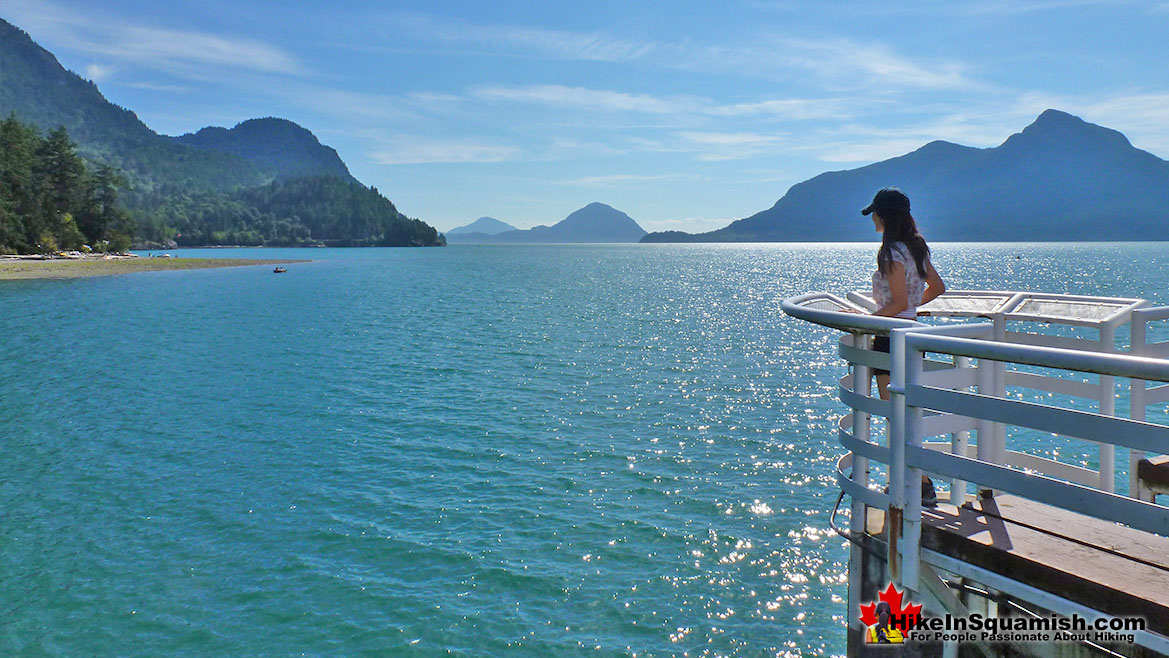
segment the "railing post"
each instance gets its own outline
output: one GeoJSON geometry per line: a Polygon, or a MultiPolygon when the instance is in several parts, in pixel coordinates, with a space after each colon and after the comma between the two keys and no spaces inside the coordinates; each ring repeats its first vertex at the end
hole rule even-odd
{"type": "Polygon", "coordinates": [[[905,396],[906,386],[919,384],[922,368],[922,354],[907,347],[907,338],[912,328],[893,330],[890,334],[891,381],[889,388],[892,406],[890,441],[890,507],[887,522],[889,534],[889,557],[890,574],[893,581],[916,592],[919,588],[921,501],[921,469],[908,469],[906,459],[906,445],[920,446],[921,409],[907,407],[905,396]]]}
{"type": "Polygon", "coordinates": [[[904,586],[900,545],[903,532],[903,521],[906,504],[905,467],[905,399],[904,395],[905,375],[905,342],[903,333],[894,330],[890,334],[890,382],[889,387],[892,415],[888,424],[888,445],[890,449],[889,480],[890,505],[886,521],[888,532],[888,564],[891,578],[895,583],[904,586]]]}
{"type": "MultiPolygon", "coordinates": [[[[991,426],[993,453],[993,462],[1001,465],[1006,463],[1005,426],[998,422],[993,422],[991,426]]],[[[1005,385],[1006,363],[995,361],[990,363],[993,374],[992,390],[990,394],[1000,398],[1005,397],[1005,385]]],[[[993,319],[994,329],[994,340],[1000,343],[1006,343],[1006,318],[1003,313],[995,314],[993,319]]]]}
{"type": "MultiPolygon", "coordinates": [[[[1147,323],[1146,314],[1137,309],[1131,315],[1131,351],[1134,355],[1143,356],[1147,354],[1147,323]]],[[[1130,419],[1144,421],[1146,417],[1146,383],[1144,379],[1130,379],[1130,419]]],[[[1140,483],[1137,476],[1138,468],[1138,462],[1145,457],[1144,451],[1129,449],[1129,496],[1135,498],[1143,500],[1140,483]]]]}
{"type": "MultiPolygon", "coordinates": [[[[920,546],[922,515],[922,469],[908,466],[905,471],[904,482],[906,502],[903,524],[903,546],[902,585],[916,592],[920,591],[920,546]]],[[[906,404],[905,392],[921,383],[924,354],[910,345],[911,329],[901,329],[894,332],[896,339],[902,346],[901,352],[903,363],[903,387],[900,395],[904,418],[902,447],[904,464],[906,447],[922,448],[922,408],[906,404]]]]}
{"type": "MultiPolygon", "coordinates": [[[[976,456],[979,461],[990,463],[995,463],[994,432],[994,423],[979,416],[976,420],[976,431],[977,437],[976,456]]],[[[979,357],[976,377],[977,385],[977,391],[980,395],[991,396],[995,395],[993,389],[993,362],[979,357]]],[[[980,497],[990,494],[992,490],[981,485],[977,485],[977,492],[980,497]]]]}
{"type": "MultiPolygon", "coordinates": [[[[1115,463],[1115,446],[1109,444],[1097,443],[1099,451],[1100,488],[1110,493],[1115,491],[1116,470],[1115,463]]],[[[1099,403],[1099,411],[1100,415],[1114,416],[1116,404],[1115,397],[1115,376],[1101,375],[1099,379],[1100,392],[1099,403]]],[[[1106,325],[1100,327],[1100,341],[1104,352],[1112,353],[1116,352],[1115,337],[1115,327],[1111,325],[1106,325]]]]}
{"type": "MultiPolygon", "coordinates": [[[[860,606],[863,599],[863,580],[858,577],[850,577],[848,583],[849,622],[861,617],[860,606]]],[[[862,364],[854,364],[852,379],[852,392],[868,397],[871,397],[871,368],[862,364]]],[[[857,440],[870,441],[871,425],[869,413],[854,408],[852,412],[852,433],[857,440]]],[[[867,523],[867,508],[863,501],[853,498],[851,502],[851,512],[850,529],[853,533],[865,532],[867,523]]],[[[852,459],[852,470],[850,478],[861,487],[867,487],[869,474],[869,459],[854,453],[852,459]]],[[[862,574],[864,569],[864,551],[854,545],[850,548],[849,574],[862,574]]],[[[852,346],[859,349],[869,349],[869,335],[853,333],[851,337],[852,346]]]]}
{"type": "MultiPolygon", "coordinates": [[[[967,458],[970,433],[967,429],[951,434],[951,453],[967,458]]],[[[959,507],[965,504],[966,498],[966,481],[954,478],[950,482],[950,503],[959,507]]],[[[968,369],[971,367],[971,359],[967,357],[955,357],[954,361],[956,370],[968,369]]]]}

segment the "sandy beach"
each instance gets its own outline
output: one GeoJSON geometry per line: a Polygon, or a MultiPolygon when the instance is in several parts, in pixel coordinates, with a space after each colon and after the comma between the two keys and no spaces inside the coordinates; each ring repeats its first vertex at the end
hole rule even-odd
{"type": "Polygon", "coordinates": [[[132,257],[110,258],[93,257],[85,258],[54,258],[45,260],[7,257],[0,259],[0,280],[45,279],[55,279],[103,276],[152,271],[199,269],[209,268],[271,265],[310,262],[306,260],[222,258],[152,258],[132,257]]]}

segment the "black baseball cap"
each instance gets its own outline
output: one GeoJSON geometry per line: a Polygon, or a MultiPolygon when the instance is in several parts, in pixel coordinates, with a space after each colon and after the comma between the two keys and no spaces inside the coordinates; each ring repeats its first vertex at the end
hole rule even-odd
{"type": "Polygon", "coordinates": [[[879,213],[883,210],[903,210],[908,212],[910,209],[910,200],[902,191],[895,187],[886,187],[879,190],[874,197],[872,202],[860,212],[864,215],[868,215],[875,211],[879,213]]]}

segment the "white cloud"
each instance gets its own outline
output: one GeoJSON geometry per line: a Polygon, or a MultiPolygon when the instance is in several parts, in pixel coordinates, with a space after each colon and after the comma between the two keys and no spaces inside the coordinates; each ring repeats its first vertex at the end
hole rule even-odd
{"type": "Polygon", "coordinates": [[[1032,0],[1028,1],[1014,0],[990,0],[992,1],[976,2],[954,7],[955,10],[973,14],[1009,15],[1069,9],[1073,8],[1095,6],[1107,6],[1114,7],[1125,4],[1138,4],[1144,0],[1032,0]]]}
{"type": "Polygon", "coordinates": [[[442,139],[430,140],[408,136],[400,136],[394,139],[385,139],[385,145],[370,152],[369,157],[375,164],[388,165],[449,163],[494,163],[513,159],[521,152],[517,148],[461,139],[442,139]]]}
{"type": "Polygon", "coordinates": [[[823,99],[803,98],[790,98],[788,99],[774,99],[755,102],[730,104],[711,107],[705,112],[714,116],[766,115],[771,118],[791,120],[842,119],[855,115],[858,103],[855,98],[827,98],[823,99]]]}
{"type": "Polygon", "coordinates": [[[651,221],[641,221],[641,225],[648,231],[681,231],[689,233],[700,233],[720,229],[739,219],[738,217],[733,218],[721,217],[688,217],[686,218],[651,221]]]}
{"type": "Polygon", "coordinates": [[[89,51],[130,60],[140,65],[156,64],[173,68],[187,66],[219,66],[282,74],[301,74],[305,72],[291,55],[273,46],[249,39],[223,37],[193,32],[136,26],[117,26],[113,28],[113,38],[106,41],[90,41],[89,51]]]}
{"type": "Polygon", "coordinates": [[[673,99],[661,98],[645,94],[632,94],[620,92],[559,85],[534,85],[522,87],[507,87],[499,86],[481,87],[473,90],[472,95],[478,99],[491,102],[500,101],[531,103],[596,110],[619,111],[629,111],[659,114],[666,114],[678,112],[679,108],[691,102],[685,99],[673,99]]]}
{"type": "Polygon", "coordinates": [[[717,132],[683,131],[678,135],[694,145],[699,160],[712,161],[743,159],[775,151],[779,147],[787,142],[788,138],[782,134],[765,134],[746,132],[717,132]]]}
{"type": "Polygon", "coordinates": [[[478,87],[469,92],[472,98],[487,102],[529,103],[562,108],[594,111],[625,112],[700,118],[755,117],[771,120],[799,121],[825,119],[842,119],[853,115],[858,105],[855,99],[839,98],[787,98],[728,104],[719,104],[707,98],[688,95],[664,96],[560,85],[531,85],[522,87],[490,86],[478,87]]]}
{"type": "Polygon", "coordinates": [[[577,155],[600,156],[614,156],[629,153],[629,148],[616,147],[599,141],[589,141],[555,135],[550,142],[549,151],[558,154],[569,153],[577,155]]]}
{"type": "Polygon", "coordinates": [[[859,43],[849,39],[837,38],[822,40],[780,39],[775,43],[780,49],[779,58],[785,66],[801,69],[816,74],[824,85],[834,87],[841,84],[881,89],[885,93],[911,88],[942,89],[970,88],[980,86],[967,77],[963,66],[954,62],[931,60],[916,61],[898,54],[887,46],[879,43],[859,43]]]}
{"type": "Polygon", "coordinates": [[[653,43],[639,43],[597,34],[499,24],[478,24],[417,13],[392,13],[387,16],[388,21],[397,28],[407,30],[422,38],[445,43],[484,48],[506,54],[527,54],[547,58],[615,62],[642,58],[655,51],[653,43]]]}
{"type": "Polygon", "coordinates": [[[190,88],[180,85],[158,84],[146,82],[128,82],[126,83],[119,83],[123,86],[134,88],[171,93],[186,93],[190,88]]]}
{"type": "Polygon", "coordinates": [[[95,11],[79,12],[66,9],[46,1],[5,0],[5,13],[39,40],[65,45],[72,50],[129,62],[146,69],[166,70],[173,73],[188,73],[214,67],[296,75],[305,73],[304,69],[289,53],[268,44],[248,38],[233,38],[203,33],[133,24],[95,11]]]}
{"type": "Polygon", "coordinates": [[[113,67],[90,62],[85,68],[85,76],[90,80],[94,82],[99,82],[109,77],[115,70],[113,67]]]}
{"type": "Polygon", "coordinates": [[[613,174],[585,177],[565,181],[566,185],[590,187],[602,187],[619,188],[650,183],[690,181],[694,182],[703,181],[704,177],[694,174],[672,174],[650,175],[622,174],[613,174]]]}
{"type": "Polygon", "coordinates": [[[389,13],[386,20],[399,34],[441,45],[444,52],[462,49],[478,55],[643,64],[660,68],[786,80],[828,89],[856,91],[858,87],[877,88],[888,94],[903,89],[950,89],[978,87],[960,63],[932,58],[912,58],[898,54],[890,46],[844,39],[777,38],[745,39],[732,45],[710,45],[691,42],[634,41],[594,32],[579,32],[503,24],[479,24],[427,14],[389,13]]]}

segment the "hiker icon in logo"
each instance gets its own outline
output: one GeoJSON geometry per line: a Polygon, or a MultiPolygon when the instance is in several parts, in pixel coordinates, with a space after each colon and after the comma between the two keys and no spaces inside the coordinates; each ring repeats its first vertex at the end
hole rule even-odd
{"type": "Polygon", "coordinates": [[[876,613],[878,617],[878,622],[867,629],[866,642],[870,643],[889,644],[887,643],[899,644],[904,642],[904,635],[899,629],[890,625],[891,607],[886,601],[879,601],[876,606],[876,613]]]}
{"type": "Polygon", "coordinates": [[[909,630],[916,625],[922,606],[910,603],[902,607],[903,592],[897,591],[891,582],[884,592],[879,593],[877,602],[862,605],[860,620],[866,627],[866,643],[877,644],[900,644],[904,642],[909,630]]]}

